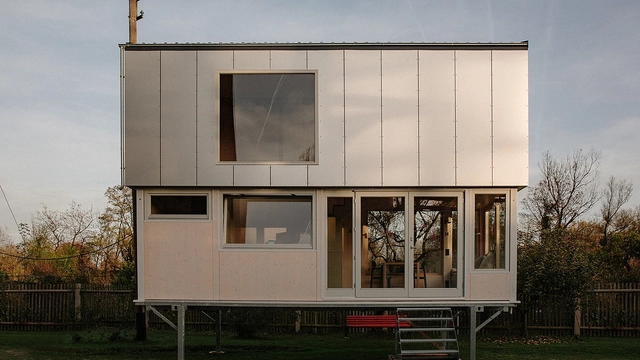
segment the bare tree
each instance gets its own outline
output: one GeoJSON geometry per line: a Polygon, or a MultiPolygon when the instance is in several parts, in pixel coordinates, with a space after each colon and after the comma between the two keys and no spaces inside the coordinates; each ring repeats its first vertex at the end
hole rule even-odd
{"type": "MultiPolygon", "coordinates": [[[[118,273],[129,267],[133,267],[134,258],[133,247],[133,213],[132,190],[127,187],[114,186],[107,189],[105,195],[108,201],[108,206],[99,218],[101,232],[97,237],[101,251],[96,253],[96,257],[100,257],[101,270],[103,281],[108,282],[114,280],[118,273]]],[[[116,279],[121,283],[126,279],[116,279]]]]}
{"type": "Polygon", "coordinates": [[[529,217],[540,230],[561,229],[566,229],[583,215],[592,209],[599,200],[600,194],[598,190],[599,166],[601,154],[593,149],[586,153],[581,150],[576,150],[563,161],[555,160],[548,151],[544,153],[543,158],[539,166],[542,178],[538,183],[530,189],[528,195],[522,202],[523,207],[528,213],[529,217]]]}
{"type": "Polygon", "coordinates": [[[602,194],[603,200],[600,211],[601,213],[603,223],[604,221],[602,238],[599,243],[603,246],[606,246],[608,239],[609,229],[622,206],[628,202],[631,196],[633,189],[633,184],[627,180],[617,180],[611,175],[602,194]]]}

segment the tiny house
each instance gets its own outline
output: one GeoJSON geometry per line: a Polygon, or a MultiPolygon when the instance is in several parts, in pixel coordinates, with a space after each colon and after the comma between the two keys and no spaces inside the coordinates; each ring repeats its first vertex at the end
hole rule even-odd
{"type": "Polygon", "coordinates": [[[516,304],[516,234],[517,192],[528,184],[528,44],[524,43],[449,44],[413,43],[308,44],[121,44],[122,130],[122,183],[135,190],[138,293],[140,304],[212,306],[276,304],[295,307],[350,306],[386,306],[390,304],[505,305],[516,304]]]}

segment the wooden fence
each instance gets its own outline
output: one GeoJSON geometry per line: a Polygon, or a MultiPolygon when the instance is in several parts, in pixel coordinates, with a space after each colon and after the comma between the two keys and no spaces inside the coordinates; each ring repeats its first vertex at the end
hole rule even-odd
{"type": "Polygon", "coordinates": [[[51,284],[7,283],[0,286],[0,330],[68,330],[88,325],[103,326],[122,326],[126,324],[132,324],[135,317],[135,308],[133,302],[134,293],[130,288],[126,287],[94,285],[68,284],[51,284]]]}
{"type": "MultiPolygon", "coordinates": [[[[134,292],[126,287],[71,284],[26,284],[6,283],[0,285],[0,330],[67,330],[97,326],[134,328],[135,317],[134,292]]],[[[503,313],[481,332],[487,334],[519,335],[525,315],[530,335],[561,336],[579,334],[585,336],[613,336],[640,337],[640,284],[603,284],[591,292],[589,296],[581,301],[581,308],[576,312],[563,310],[560,306],[531,309],[524,315],[519,308],[515,308],[512,313],[503,313]]],[[[266,332],[290,332],[297,331],[323,333],[343,331],[345,315],[372,313],[369,311],[306,310],[280,310],[270,312],[270,320],[266,332]]],[[[186,315],[187,329],[192,330],[215,330],[215,313],[190,308],[186,315]]],[[[154,314],[149,312],[149,328],[169,328],[154,314]]],[[[464,332],[468,327],[468,317],[463,312],[459,319],[459,328],[464,332]]],[[[162,312],[170,319],[176,315],[167,309],[162,312]]],[[[479,314],[479,322],[492,314],[487,312],[479,314]]]]}

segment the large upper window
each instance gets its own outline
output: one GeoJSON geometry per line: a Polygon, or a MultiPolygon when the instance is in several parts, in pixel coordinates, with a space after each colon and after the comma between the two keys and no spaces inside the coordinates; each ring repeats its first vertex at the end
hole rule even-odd
{"type": "Polygon", "coordinates": [[[224,197],[226,232],[226,244],[243,244],[260,246],[265,245],[284,245],[298,247],[312,247],[312,196],[256,196],[228,195],[224,197]]]}
{"type": "Polygon", "coordinates": [[[278,73],[220,73],[220,119],[219,123],[220,145],[220,162],[316,162],[316,73],[278,73]]]}

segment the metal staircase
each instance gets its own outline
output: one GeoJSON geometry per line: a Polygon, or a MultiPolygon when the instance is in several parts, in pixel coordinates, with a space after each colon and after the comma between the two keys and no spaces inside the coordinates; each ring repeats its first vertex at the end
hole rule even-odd
{"type": "Polygon", "coordinates": [[[451,308],[398,308],[396,314],[396,355],[392,358],[400,360],[445,359],[458,359],[459,351],[456,331],[451,308]]]}

